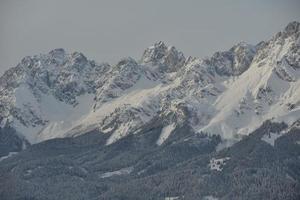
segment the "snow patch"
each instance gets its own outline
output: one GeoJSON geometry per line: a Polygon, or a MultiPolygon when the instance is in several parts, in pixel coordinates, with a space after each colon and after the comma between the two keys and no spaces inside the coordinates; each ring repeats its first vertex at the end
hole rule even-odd
{"type": "Polygon", "coordinates": [[[130,123],[125,123],[127,124],[121,124],[113,133],[109,138],[106,143],[106,145],[109,145],[120,139],[128,134],[130,129],[130,123]]]}
{"type": "Polygon", "coordinates": [[[176,200],[180,198],[177,196],[173,197],[165,197],[165,200],[176,200]]]}
{"type": "Polygon", "coordinates": [[[262,135],[264,136],[260,139],[273,146],[274,146],[276,139],[277,139],[283,135],[283,133],[274,133],[270,132],[269,134],[262,135]]]}
{"type": "Polygon", "coordinates": [[[18,152],[8,152],[10,153],[6,156],[0,157],[0,162],[8,158],[13,156],[14,155],[18,154],[18,152]]]}
{"type": "Polygon", "coordinates": [[[211,196],[207,196],[203,197],[203,200],[217,200],[219,199],[215,197],[210,195],[211,196]]]}
{"type": "Polygon", "coordinates": [[[108,178],[113,176],[126,175],[130,174],[133,170],[133,167],[129,167],[127,168],[123,168],[119,170],[110,172],[103,173],[100,177],[101,178],[108,178]]]}
{"type": "Polygon", "coordinates": [[[27,176],[31,175],[33,171],[32,169],[27,169],[29,170],[26,170],[24,175],[27,176]]]}
{"type": "Polygon", "coordinates": [[[8,121],[9,120],[5,118],[1,120],[3,121],[0,122],[0,128],[4,128],[6,125],[8,121]]]}
{"type": "Polygon", "coordinates": [[[221,158],[217,159],[213,158],[210,160],[209,166],[211,170],[222,171],[223,169],[223,167],[226,163],[226,161],[230,160],[230,157],[224,157],[226,158],[221,158]]]}
{"type": "Polygon", "coordinates": [[[176,125],[174,122],[173,124],[171,124],[167,126],[165,126],[162,130],[160,135],[156,143],[158,145],[162,145],[166,139],[170,136],[171,132],[175,129],[176,125]]]}

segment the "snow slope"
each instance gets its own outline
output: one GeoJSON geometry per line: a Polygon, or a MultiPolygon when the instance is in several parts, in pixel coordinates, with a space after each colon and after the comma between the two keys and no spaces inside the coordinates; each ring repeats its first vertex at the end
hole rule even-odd
{"type": "Polygon", "coordinates": [[[266,120],[272,120],[283,121],[291,125],[295,121],[300,118],[300,110],[299,106],[300,100],[300,93],[299,46],[299,24],[296,23],[294,28],[296,29],[294,33],[289,35],[286,28],[285,32],[278,34],[271,39],[265,47],[259,50],[255,56],[253,61],[248,70],[239,76],[235,81],[228,85],[228,89],[222,94],[218,98],[214,104],[217,110],[219,110],[218,114],[212,119],[208,125],[201,129],[202,131],[216,133],[221,133],[225,137],[231,138],[236,134],[247,134],[251,132],[261,125],[266,120]],[[296,56],[298,66],[291,66],[286,58],[295,50],[297,51],[296,56]],[[266,53],[266,48],[269,52],[265,55],[261,55],[266,53]],[[264,57],[263,60],[259,58],[264,57]]]}

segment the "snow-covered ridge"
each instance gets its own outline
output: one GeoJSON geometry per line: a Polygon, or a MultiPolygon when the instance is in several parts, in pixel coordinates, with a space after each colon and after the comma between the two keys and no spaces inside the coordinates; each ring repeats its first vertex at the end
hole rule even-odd
{"type": "Polygon", "coordinates": [[[98,129],[105,134],[110,134],[107,145],[111,144],[129,134],[135,134],[142,133],[145,126],[151,126],[152,120],[156,119],[164,127],[160,136],[157,140],[157,145],[161,145],[176,129],[186,124],[196,132],[206,132],[212,134],[218,134],[227,139],[237,138],[241,135],[249,133],[268,119],[283,121],[291,124],[300,118],[300,55],[299,22],[292,22],[281,32],[276,34],[268,41],[253,45],[239,43],[225,52],[217,52],[210,58],[202,59],[186,57],[174,47],[169,47],[161,41],[146,49],[139,62],[131,58],[125,58],[112,66],[106,63],[99,64],[86,58],[83,54],[78,52],[68,53],[62,49],[55,49],[46,54],[26,57],[15,67],[7,71],[0,79],[0,127],[10,126],[15,128],[17,133],[25,137],[29,142],[34,143],[53,138],[73,136],[84,133],[93,129],[98,129]]]}

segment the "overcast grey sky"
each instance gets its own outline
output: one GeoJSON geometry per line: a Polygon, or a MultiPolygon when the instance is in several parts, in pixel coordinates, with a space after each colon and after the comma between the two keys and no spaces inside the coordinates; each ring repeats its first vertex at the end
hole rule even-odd
{"type": "Polygon", "coordinates": [[[300,0],[163,0],[52,0],[0,0],[0,74],[8,68],[14,66],[25,56],[48,52],[52,49],[62,47],[69,51],[81,51],[89,58],[101,62],[109,62],[113,64],[122,57],[130,56],[134,58],[139,59],[145,48],[160,40],[164,41],[170,45],[174,45],[186,55],[200,57],[209,56],[215,51],[227,49],[239,41],[244,41],[255,44],[270,37],[275,33],[283,29],[286,24],[291,21],[300,21],[300,0]]]}

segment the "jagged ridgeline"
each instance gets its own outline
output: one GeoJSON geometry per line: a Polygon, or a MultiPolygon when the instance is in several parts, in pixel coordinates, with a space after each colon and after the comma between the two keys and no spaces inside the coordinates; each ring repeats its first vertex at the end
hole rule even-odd
{"type": "Polygon", "coordinates": [[[55,49],[46,54],[25,57],[17,66],[6,71],[0,79],[0,199],[166,199],[299,199],[300,149],[300,22],[291,22],[280,32],[276,34],[269,40],[253,45],[242,42],[223,52],[217,52],[210,57],[201,59],[188,57],[174,47],[158,42],[146,49],[140,59],[124,58],[115,65],[100,63],[87,59],[81,52],[68,53],[63,49],[55,49]]]}

